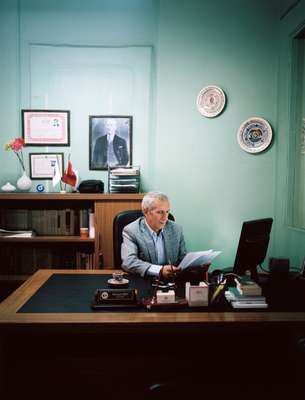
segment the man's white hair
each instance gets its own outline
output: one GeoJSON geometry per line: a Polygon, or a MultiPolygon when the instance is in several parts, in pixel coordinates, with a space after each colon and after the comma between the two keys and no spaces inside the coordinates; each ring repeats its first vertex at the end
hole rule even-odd
{"type": "Polygon", "coordinates": [[[142,211],[147,210],[147,211],[151,211],[154,207],[155,200],[166,201],[170,202],[169,201],[168,197],[164,194],[158,191],[150,191],[152,192],[148,192],[144,197],[142,201],[142,211]]]}

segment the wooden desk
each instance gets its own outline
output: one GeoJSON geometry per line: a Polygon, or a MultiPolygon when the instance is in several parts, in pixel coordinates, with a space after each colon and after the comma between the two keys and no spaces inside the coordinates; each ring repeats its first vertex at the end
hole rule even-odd
{"type": "Polygon", "coordinates": [[[106,395],[109,388],[115,388],[118,399],[121,394],[119,387],[127,383],[134,398],[142,398],[148,386],[163,379],[177,382],[189,374],[190,368],[194,369],[193,379],[199,379],[203,375],[212,382],[215,372],[220,368],[219,360],[227,360],[231,357],[236,357],[244,367],[238,371],[239,380],[258,371],[255,363],[263,363],[265,372],[271,368],[281,374],[299,372],[299,365],[294,363],[297,356],[293,353],[294,361],[290,360],[295,341],[298,337],[305,336],[305,313],[257,312],[137,312],[43,313],[18,313],[19,309],[30,299],[52,274],[92,274],[96,276],[114,271],[52,270],[39,270],[0,305],[0,335],[2,346],[2,390],[4,394],[13,389],[18,391],[14,384],[16,365],[23,370],[21,386],[24,395],[24,385],[34,376],[41,382],[36,388],[48,387],[62,390],[65,386],[86,392],[95,390],[106,395]],[[271,361],[277,358],[281,353],[281,361],[280,365],[271,361]],[[251,350],[251,354],[245,354],[245,346],[251,350]]]}
{"type": "Polygon", "coordinates": [[[152,312],[144,312],[122,313],[118,312],[108,313],[99,312],[62,314],[28,314],[17,313],[18,309],[28,301],[52,274],[90,274],[94,275],[111,274],[113,270],[48,270],[38,271],[31,277],[8,298],[0,304],[0,333],[4,330],[15,330],[28,326],[38,328],[55,325],[59,329],[79,329],[84,327],[90,331],[106,332],[111,331],[125,331],[152,330],[175,330],[179,327],[192,328],[206,330],[207,328],[220,329],[234,328],[239,330],[244,327],[265,329],[267,325],[270,330],[279,326],[299,329],[305,329],[305,312],[268,312],[264,311],[242,312],[181,312],[177,313],[173,312],[158,313],[152,312]]]}

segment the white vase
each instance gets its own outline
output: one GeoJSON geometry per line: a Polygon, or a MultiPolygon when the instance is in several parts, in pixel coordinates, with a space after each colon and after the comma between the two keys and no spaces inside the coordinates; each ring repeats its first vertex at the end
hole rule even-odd
{"type": "Polygon", "coordinates": [[[22,191],[26,191],[30,189],[32,185],[32,183],[31,179],[27,176],[26,171],[23,171],[23,173],[21,177],[17,180],[17,185],[18,189],[22,191]]]}

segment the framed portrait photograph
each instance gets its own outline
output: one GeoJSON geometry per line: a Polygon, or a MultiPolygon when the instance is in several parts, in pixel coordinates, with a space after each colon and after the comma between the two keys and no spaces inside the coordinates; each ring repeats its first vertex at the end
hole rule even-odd
{"type": "Polygon", "coordinates": [[[29,146],[70,146],[70,111],[64,110],[21,110],[22,114],[22,136],[26,145],[29,146]]]}
{"type": "Polygon", "coordinates": [[[89,170],[106,170],[110,167],[117,166],[128,166],[132,165],[132,116],[115,116],[89,116],[89,170]]]}
{"type": "Polygon", "coordinates": [[[64,169],[64,153],[29,153],[30,175],[30,179],[38,179],[42,180],[52,179],[54,175],[54,169],[57,161],[59,168],[62,177],[64,169]]]}

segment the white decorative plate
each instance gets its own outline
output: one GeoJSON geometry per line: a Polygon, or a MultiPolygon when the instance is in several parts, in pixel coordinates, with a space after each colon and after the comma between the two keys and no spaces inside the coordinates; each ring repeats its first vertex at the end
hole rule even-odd
{"type": "Polygon", "coordinates": [[[244,151],[251,153],[256,153],[261,152],[267,148],[270,144],[272,140],[272,129],[270,125],[267,121],[262,118],[252,117],[243,122],[240,127],[237,134],[237,139],[240,146],[244,151]]]}
{"type": "Polygon", "coordinates": [[[211,85],[202,89],[199,93],[197,97],[197,107],[199,111],[203,116],[208,117],[215,117],[221,113],[225,105],[226,99],[225,94],[222,89],[216,86],[211,85]]]}

